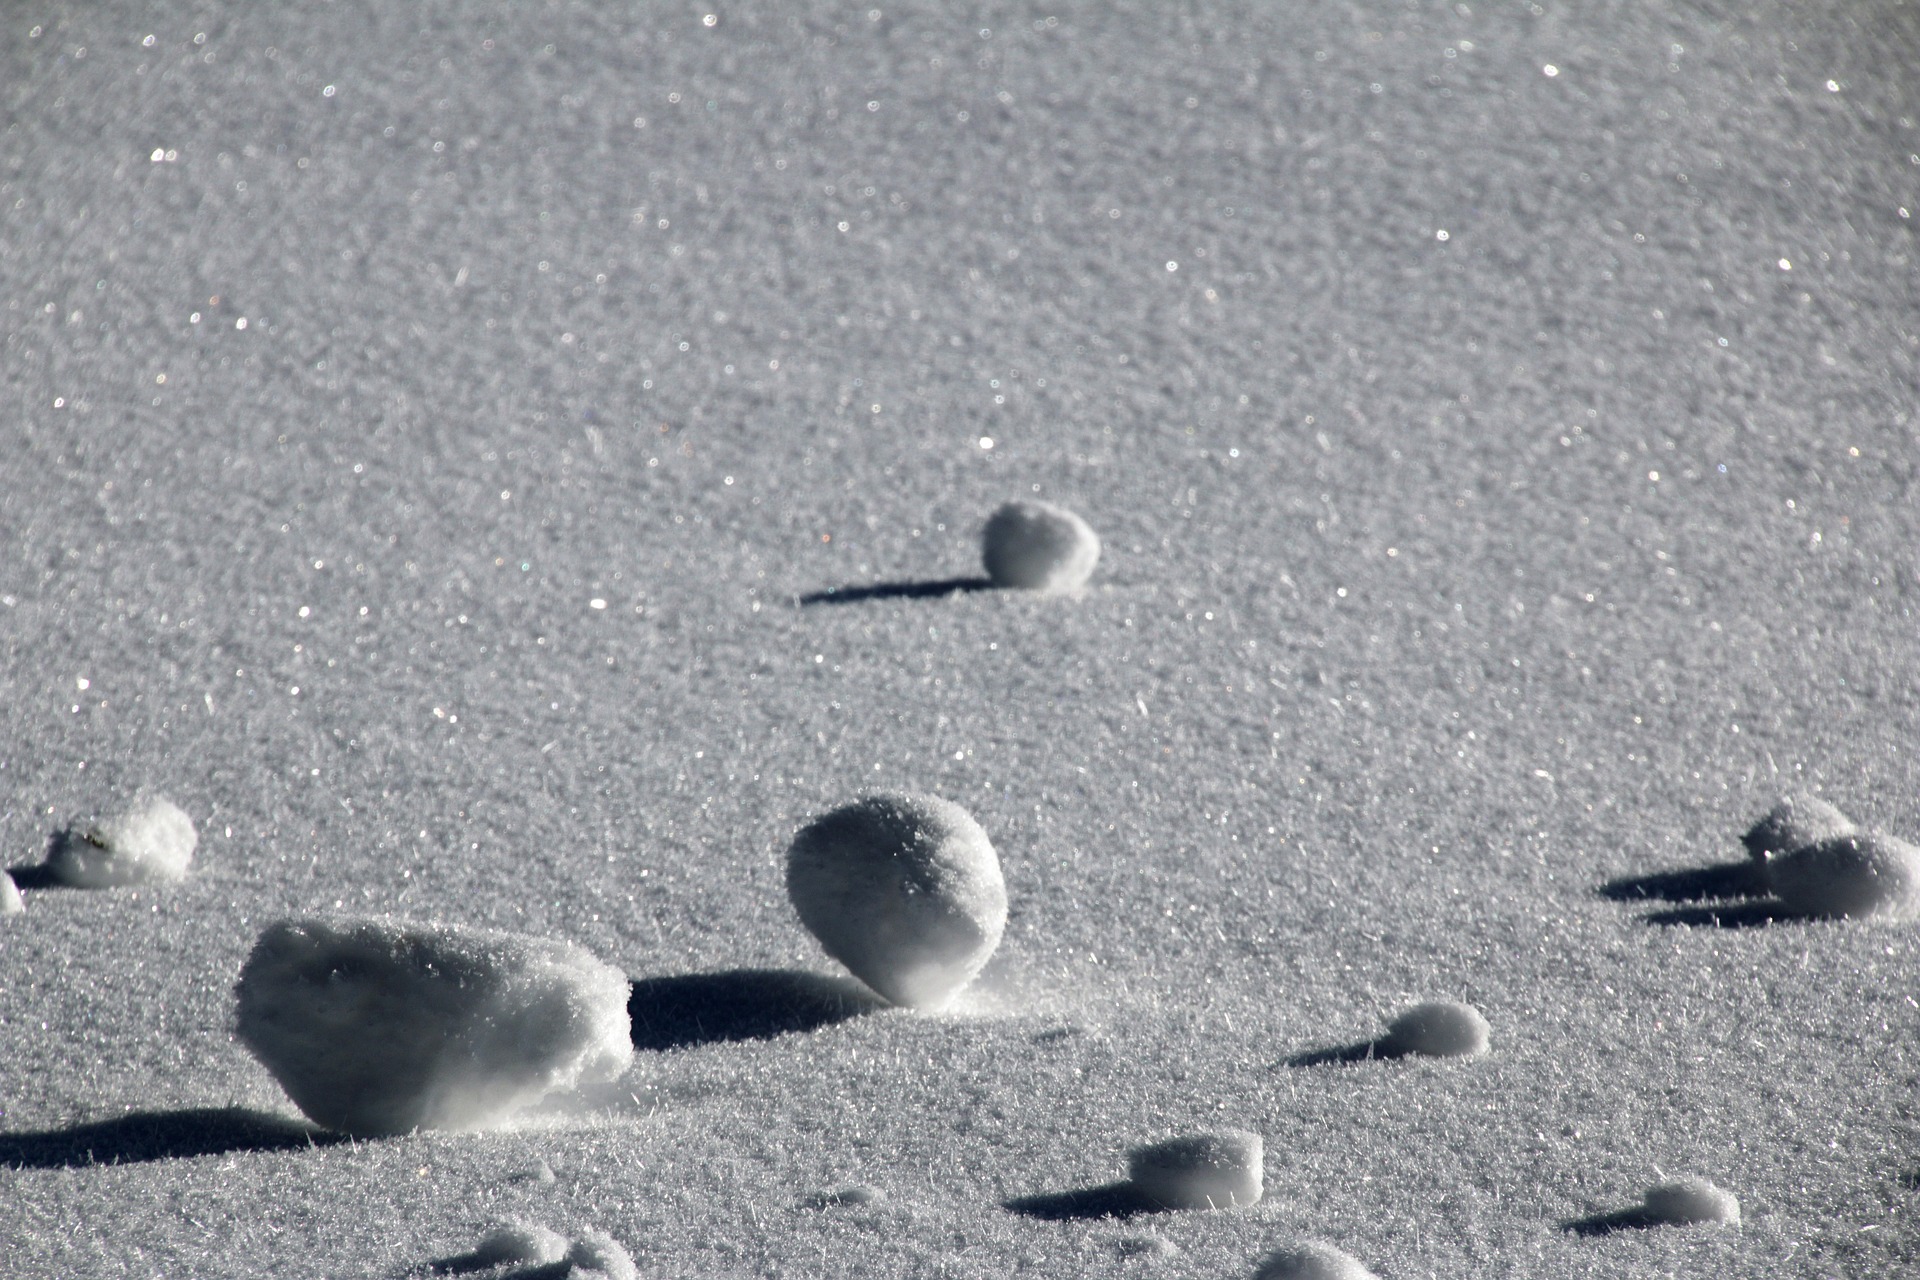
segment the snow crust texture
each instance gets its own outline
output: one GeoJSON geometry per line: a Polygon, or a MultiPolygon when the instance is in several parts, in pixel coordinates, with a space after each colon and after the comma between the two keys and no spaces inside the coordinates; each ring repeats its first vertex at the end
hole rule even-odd
{"type": "Polygon", "coordinates": [[[1309,1241],[1277,1250],[1264,1259],[1255,1273],[1255,1280],[1375,1280],[1375,1275],[1355,1258],[1330,1244],[1309,1241]]]}
{"type": "Polygon", "coordinates": [[[825,950],[868,986],[894,1004],[918,1008],[941,1008],[976,976],[998,946],[1007,917],[1007,896],[997,856],[981,826],[960,806],[936,797],[883,793],[859,800],[816,819],[796,835],[787,854],[787,889],[797,913],[825,950]]]}
{"type": "Polygon", "coordinates": [[[1801,795],[1787,795],[1743,836],[1743,842],[1754,860],[1764,862],[1815,843],[1852,834],[1857,830],[1855,824],[1835,806],[1816,797],[1801,795]]]}
{"type": "Polygon", "coordinates": [[[1438,1001],[1420,1004],[1399,1015],[1391,1023],[1381,1046],[1389,1053],[1442,1057],[1469,1057],[1486,1053],[1490,1045],[1490,1027],[1485,1017],[1470,1005],[1458,1002],[1438,1001]]]}
{"type": "Polygon", "coordinates": [[[1737,1197],[1702,1176],[1686,1175],[1653,1186],[1645,1193],[1643,1211],[1649,1221],[1664,1225],[1737,1224],[1742,1217],[1737,1197]]]}
{"type": "Polygon", "coordinates": [[[1909,920],[1920,916],[1920,847],[1898,838],[1876,833],[1842,835],[1803,847],[1771,860],[1767,867],[1771,887],[1783,905],[1796,912],[1819,917],[1909,920]]]}
{"type": "Polygon", "coordinates": [[[189,815],[163,796],[142,793],[125,808],[115,811],[83,828],[65,832],[48,855],[48,867],[54,878],[72,887],[99,888],[183,880],[188,873],[197,844],[197,835],[189,815]]]}
{"type": "Polygon", "coordinates": [[[238,983],[237,1036],[312,1120],[326,1127],[357,1135],[395,1134],[418,1129],[478,1129],[492,1127],[551,1092],[617,1077],[632,1061],[625,976],[574,944],[482,930],[377,919],[336,922],[308,919],[277,922],[262,932],[238,983]]]}
{"type": "Polygon", "coordinates": [[[997,586],[1057,593],[1072,591],[1086,585],[1099,559],[1101,548],[1099,537],[1081,516],[1055,505],[1036,501],[1012,501],[1000,507],[989,519],[983,532],[983,559],[988,576],[997,586]]]}
{"type": "Polygon", "coordinates": [[[1260,1134],[1234,1129],[1182,1136],[1133,1150],[1130,1154],[1130,1176],[1133,1187],[1143,1198],[1165,1209],[1188,1210],[1246,1207],[1258,1203],[1263,1193],[1263,1141],[1260,1134]]]}

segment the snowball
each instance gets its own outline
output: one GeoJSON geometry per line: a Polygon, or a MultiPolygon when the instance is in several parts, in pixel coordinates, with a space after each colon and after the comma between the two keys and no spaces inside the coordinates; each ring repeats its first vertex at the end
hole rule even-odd
{"type": "Polygon", "coordinates": [[[584,1280],[588,1276],[604,1276],[608,1280],[638,1280],[637,1268],[628,1252],[610,1236],[599,1232],[588,1232],[573,1242],[564,1259],[570,1266],[567,1276],[574,1280],[584,1280]]]}
{"type": "Polygon", "coordinates": [[[1743,836],[1743,842],[1754,860],[1764,862],[1814,843],[1856,833],[1855,824],[1831,804],[1812,796],[1788,795],[1782,799],[1743,836]]]}
{"type": "Polygon", "coordinates": [[[1319,1242],[1304,1242],[1273,1252],[1264,1259],[1255,1274],[1255,1280],[1377,1280],[1374,1274],[1350,1255],[1331,1245],[1319,1242]]]}
{"type": "Polygon", "coordinates": [[[552,1230],[536,1225],[514,1222],[499,1224],[487,1234],[473,1252],[472,1261],[486,1267],[496,1267],[507,1264],[549,1265],[558,1263],[567,1257],[569,1245],[565,1238],[552,1230]]]}
{"type": "Polygon", "coordinates": [[[1148,1201],[1167,1209],[1203,1209],[1250,1206],[1260,1200],[1263,1190],[1263,1142],[1260,1135],[1244,1130],[1223,1131],[1183,1136],[1133,1150],[1130,1154],[1130,1175],[1133,1189],[1148,1201]]]}
{"type": "Polygon", "coordinates": [[[1767,875],[1774,893],[1788,909],[1811,916],[1910,919],[1920,916],[1920,848],[1897,838],[1873,833],[1860,833],[1824,840],[1770,860],[1767,875]]]}
{"type": "Polygon", "coordinates": [[[1702,1177],[1687,1175],[1653,1186],[1644,1195],[1643,1212],[1649,1221],[1660,1224],[1681,1225],[1708,1223],[1739,1223],[1741,1215],[1737,1197],[1702,1177]]]}
{"type": "Polygon", "coordinates": [[[186,877],[198,839],[189,815],[163,797],[142,793],[126,808],[105,817],[85,829],[63,833],[49,854],[47,865],[53,877],[70,886],[92,888],[180,880],[186,877]]]}
{"type": "Polygon", "coordinates": [[[1477,1056],[1489,1049],[1490,1027],[1483,1015],[1465,1003],[1438,1001],[1420,1004],[1406,1011],[1392,1021],[1379,1046],[1385,1053],[1448,1057],[1477,1056]]]}
{"type": "Polygon", "coordinates": [[[796,834],[788,853],[786,887],[801,920],[827,951],[865,984],[896,1005],[938,1008],[972,980],[996,950],[1007,918],[1007,898],[998,860],[985,832],[958,804],[930,796],[884,794],[863,798],[817,819],[796,834]]]}
{"type": "Polygon", "coordinates": [[[983,553],[986,570],[993,583],[998,587],[1032,589],[1057,593],[1078,589],[1089,579],[1102,549],[1097,535],[1081,517],[1055,505],[1032,501],[1014,501],[1001,506],[988,521],[983,532],[983,553]]]}
{"type": "Polygon", "coordinates": [[[1173,1257],[1180,1252],[1177,1246],[1163,1237],[1152,1234],[1122,1236],[1114,1239],[1112,1245],[1114,1252],[1123,1258],[1136,1259],[1159,1259],[1173,1257]]]}
{"type": "Polygon", "coordinates": [[[239,978],[237,1036],[309,1117],[328,1128],[356,1134],[402,1134],[416,1128],[478,1129],[493,1125],[550,1092],[617,1077],[632,1061],[624,975],[573,944],[476,929],[374,919],[355,921],[292,920],[275,923],[263,931],[239,978]]]}
{"type": "Polygon", "coordinates": [[[0,916],[19,914],[25,911],[25,904],[17,885],[9,874],[0,870],[0,916]]]}

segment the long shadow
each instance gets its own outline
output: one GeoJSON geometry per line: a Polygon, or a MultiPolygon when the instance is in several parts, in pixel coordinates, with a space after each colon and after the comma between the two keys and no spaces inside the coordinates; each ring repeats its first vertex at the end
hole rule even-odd
{"type": "Polygon", "coordinates": [[[546,1264],[526,1264],[509,1271],[496,1271],[506,1263],[499,1258],[488,1253],[477,1251],[433,1260],[426,1264],[428,1275],[461,1275],[484,1271],[492,1273],[492,1280],[566,1280],[570,1276],[578,1274],[569,1260],[546,1264]]]}
{"type": "Polygon", "coordinates": [[[650,978],[633,981],[628,1008],[635,1047],[650,1050],[667,1050],[717,1043],[771,1038],[784,1034],[809,1031],[888,1008],[887,1003],[849,979],[839,979],[802,971],[746,969],[650,978]]]}
{"type": "Polygon", "coordinates": [[[1649,1229],[1658,1225],[1658,1221],[1649,1216],[1643,1208],[1633,1208],[1571,1220],[1561,1224],[1562,1229],[1570,1233],[1587,1237],[1605,1236],[1624,1231],[1649,1229]]]}
{"type": "Polygon", "coordinates": [[[55,877],[50,867],[44,863],[11,867],[6,870],[14,881],[17,887],[23,890],[33,890],[69,887],[55,877]]]}
{"type": "Polygon", "coordinates": [[[1406,1050],[1391,1045],[1386,1037],[1301,1053],[1285,1060],[1288,1067],[1302,1068],[1336,1064],[1354,1064],[1378,1060],[1393,1060],[1411,1056],[1406,1050]]]}
{"type": "Polygon", "coordinates": [[[1005,1202],[1003,1206],[1008,1211],[1028,1217],[1048,1221],[1069,1221],[1113,1218],[1123,1220],[1141,1215],[1164,1212],[1163,1207],[1146,1198],[1127,1181],[1098,1186],[1020,1197],[1005,1202]]]}
{"type": "Polygon", "coordinates": [[[1710,927],[1729,929],[1757,928],[1775,924],[1805,923],[1811,918],[1803,913],[1794,911],[1773,899],[1717,906],[1678,908],[1650,913],[1643,918],[1649,925],[1668,926],[1710,927]]]}
{"type": "Polygon", "coordinates": [[[1609,880],[1598,889],[1599,895],[1615,901],[1638,901],[1650,899],[1679,903],[1748,898],[1762,898],[1770,895],[1762,864],[1751,860],[1609,880]]]}
{"type": "Polygon", "coordinates": [[[864,586],[848,586],[832,588],[802,596],[798,602],[803,606],[822,604],[847,604],[879,599],[915,599],[941,597],[992,589],[993,583],[987,578],[971,577],[942,580],[886,582],[864,586]]]}
{"type": "Polygon", "coordinates": [[[293,1120],[239,1108],[213,1108],[158,1112],[137,1112],[112,1119],[55,1130],[0,1133],[0,1166],[21,1169],[81,1168],[96,1164],[138,1163],[240,1152],[266,1152],[332,1145],[349,1141],[345,1136],[324,1132],[293,1120]]]}

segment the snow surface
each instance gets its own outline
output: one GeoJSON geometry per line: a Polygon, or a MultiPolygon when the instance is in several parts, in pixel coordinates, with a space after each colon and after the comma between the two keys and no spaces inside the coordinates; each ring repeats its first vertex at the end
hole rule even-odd
{"type": "Polygon", "coordinates": [[[1741,915],[1738,901],[1604,896],[1607,883],[1748,865],[1740,836],[1783,794],[1820,796],[1874,831],[1920,833],[1914,703],[1920,504],[1914,217],[1920,214],[1920,13],[1911,1],[1520,0],[1010,4],[238,3],[24,2],[0,14],[0,840],[30,869],[65,818],[145,783],[191,813],[201,839],[188,880],[84,894],[30,879],[0,942],[0,1257],[22,1277],[392,1277],[464,1251],[501,1217],[612,1234],[651,1276],[1244,1277],[1288,1241],[1326,1238],[1392,1277],[1896,1277],[1920,1270],[1911,1110],[1920,1057],[1914,925],[1741,915]],[[881,789],[950,797],[991,833],[1010,897],[1002,946],[948,1013],[875,1010],[768,1037],[709,1036],[690,1018],[618,1080],[530,1112],[510,1131],[333,1143],[313,1134],[231,1032],[233,982],[267,922],[334,912],[430,918],[578,943],[638,980],[838,976],[785,900],[785,845],[811,817],[881,789]],[[1107,1219],[1009,1212],[1010,1199],[1072,1192],[1156,1136],[1230,1127],[1266,1136],[1266,1195],[1249,1210],[1107,1219]],[[1085,595],[911,590],[801,608],[814,592],[978,576],[981,524],[1013,496],[1062,504],[1096,521],[1104,552],[1085,595]],[[1486,1059],[1289,1069],[1292,1053],[1347,1042],[1436,991],[1484,1010],[1501,1037],[1486,1059]],[[1740,1230],[1579,1232],[1564,1225],[1635,1204],[1667,1168],[1738,1188],[1740,1230]],[[804,1194],[857,1183],[887,1198],[822,1213],[804,1194]],[[1124,1262],[1148,1232],[1177,1252],[1124,1262]]]}

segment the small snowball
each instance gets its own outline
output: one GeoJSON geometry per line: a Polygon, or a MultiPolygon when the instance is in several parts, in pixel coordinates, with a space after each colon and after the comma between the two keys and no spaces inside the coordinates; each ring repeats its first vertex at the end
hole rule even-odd
{"type": "Polygon", "coordinates": [[[25,911],[25,904],[17,885],[9,874],[0,870],[0,916],[20,914],[25,911]]]}
{"type": "Polygon", "coordinates": [[[1255,1280],[1377,1280],[1374,1274],[1353,1257],[1330,1244],[1309,1241],[1275,1251],[1263,1260],[1255,1274],[1255,1280]]]}
{"type": "Polygon", "coordinates": [[[1130,1175],[1133,1188],[1145,1199],[1166,1209],[1203,1209],[1250,1206],[1260,1200],[1263,1190],[1263,1141],[1259,1134],[1237,1129],[1183,1136],[1133,1150],[1130,1154],[1130,1175]]]}
{"type": "Polygon", "coordinates": [[[311,1119],[328,1128],[365,1135],[404,1133],[417,1128],[476,1129],[493,1125],[551,1092],[617,1077],[632,1061],[625,976],[574,944],[484,930],[373,919],[354,921],[293,920],[274,923],[262,933],[242,971],[238,987],[237,1036],[311,1119]]]}
{"type": "Polygon", "coordinates": [[[1856,825],[1831,804],[1814,797],[1802,795],[1787,795],[1743,836],[1743,842],[1754,861],[1764,862],[1814,843],[1856,833],[1856,825]]]}
{"type": "Polygon", "coordinates": [[[92,888],[181,880],[186,876],[198,841],[193,823],[185,812],[161,796],[142,793],[129,806],[82,829],[63,833],[48,856],[50,874],[69,886],[92,888]]]}
{"type": "Polygon", "coordinates": [[[865,984],[894,1004],[922,1008],[940,1008],[973,979],[997,948],[1007,917],[1007,897],[997,857],[984,831],[962,807],[938,797],[884,794],[863,798],[817,819],[797,833],[787,855],[787,888],[797,913],[825,950],[865,984]]]}
{"type": "Polygon", "coordinates": [[[1738,1224],[1741,1217],[1739,1203],[1734,1195],[1701,1176],[1687,1175],[1654,1186],[1645,1193],[1643,1210],[1649,1221],[1671,1225],[1714,1223],[1738,1224]]]}
{"type": "Polygon", "coordinates": [[[1084,585],[1095,568],[1101,549],[1099,538],[1081,517],[1063,508],[1037,501],[1012,501],[999,508],[987,522],[983,536],[983,555],[988,576],[997,587],[1039,590],[1054,593],[1072,591],[1084,585]]]}
{"type": "Polygon", "coordinates": [[[571,1268],[567,1274],[573,1280],[584,1280],[588,1277],[603,1276],[608,1280],[638,1280],[637,1267],[624,1247],[604,1232],[588,1232],[575,1240],[564,1257],[571,1268]]]}
{"type": "Polygon", "coordinates": [[[1170,1258],[1180,1252],[1177,1246],[1163,1237],[1151,1234],[1122,1236],[1111,1243],[1115,1253],[1120,1257],[1136,1259],[1153,1259],[1170,1258]]]}
{"type": "Polygon", "coordinates": [[[549,1265],[558,1263],[567,1257],[569,1246],[566,1238],[551,1230],[537,1225],[515,1222],[496,1225],[482,1240],[473,1252],[473,1261],[487,1267],[496,1267],[507,1264],[549,1265]]]}
{"type": "Polygon", "coordinates": [[[1791,910],[1809,915],[1831,917],[1873,917],[1901,920],[1920,917],[1920,848],[1900,839],[1875,833],[1860,833],[1824,840],[1770,860],[1767,875],[1776,897],[1791,910]]]}
{"type": "Polygon", "coordinates": [[[1447,1001],[1421,1003],[1392,1020],[1380,1046],[1389,1053],[1445,1057],[1475,1056],[1487,1052],[1490,1042],[1490,1027],[1483,1015],[1467,1004],[1447,1001]]]}

